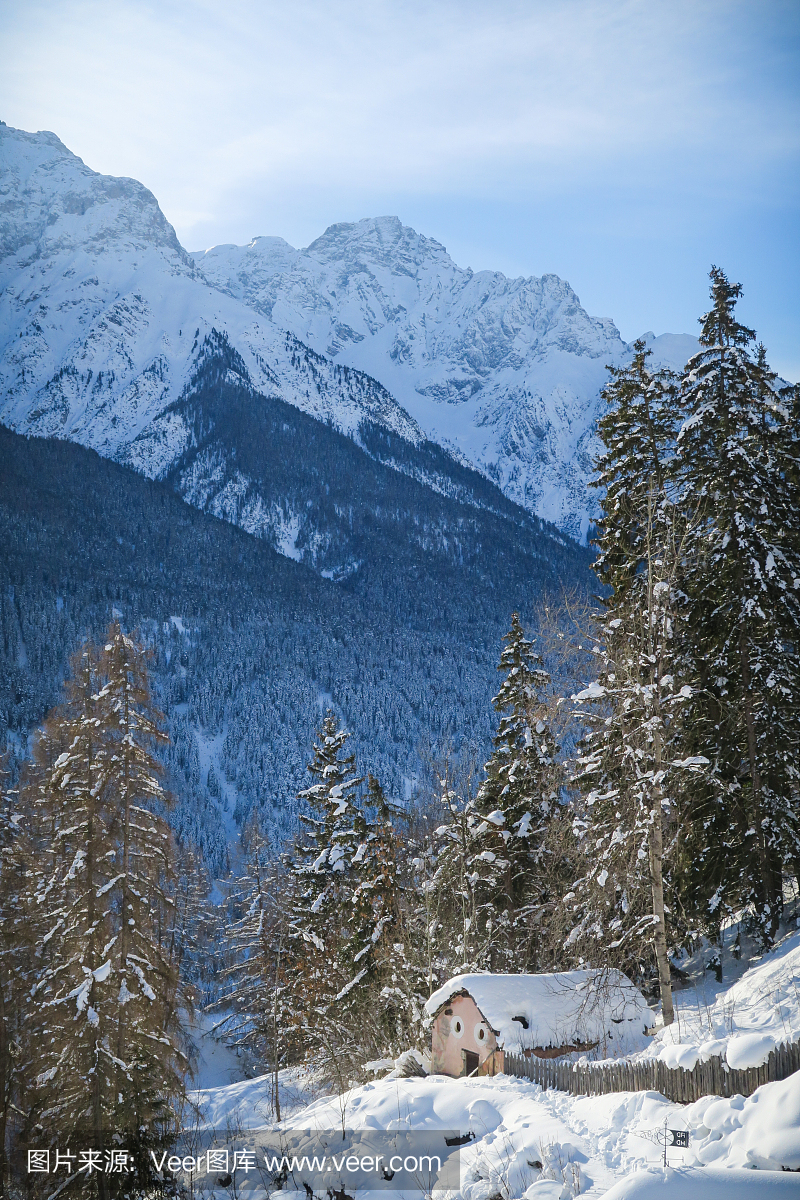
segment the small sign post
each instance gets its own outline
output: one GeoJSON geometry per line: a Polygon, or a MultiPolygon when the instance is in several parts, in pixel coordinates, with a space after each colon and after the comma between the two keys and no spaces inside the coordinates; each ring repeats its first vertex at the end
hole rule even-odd
{"type": "Polygon", "coordinates": [[[672,1150],[673,1146],[678,1150],[688,1150],[688,1141],[690,1134],[687,1129],[669,1129],[667,1125],[670,1117],[664,1117],[663,1129],[658,1128],[637,1130],[633,1133],[634,1138],[644,1138],[649,1141],[655,1141],[656,1146],[663,1146],[664,1156],[664,1166],[669,1166],[667,1159],[667,1149],[672,1150]]]}
{"type": "Polygon", "coordinates": [[[664,1128],[662,1137],[664,1149],[664,1167],[668,1166],[667,1148],[680,1148],[685,1149],[689,1147],[689,1142],[690,1136],[688,1130],[678,1130],[667,1128],[667,1122],[668,1118],[665,1118],[664,1128]]]}
{"type": "Polygon", "coordinates": [[[636,1132],[635,1136],[642,1137],[663,1147],[663,1165],[668,1167],[668,1148],[688,1149],[690,1144],[690,1132],[686,1129],[670,1129],[667,1123],[670,1117],[666,1117],[663,1127],[640,1132],[636,1132]]]}

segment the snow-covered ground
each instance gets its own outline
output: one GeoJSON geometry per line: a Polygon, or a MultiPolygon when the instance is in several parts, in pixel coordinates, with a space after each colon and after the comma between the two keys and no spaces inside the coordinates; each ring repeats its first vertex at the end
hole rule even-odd
{"type": "MultiPolygon", "coordinates": [[[[474,1137],[461,1151],[461,1196],[466,1200],[525,1197],[529,1200],[569,1199],[577,1195],[602,1196],[620,1180],[663,1161],[663,1150],[657,1139],[664,1128],[689,1131],[689,1149],[669,1151],[669,1166],[698,1169],[732,1168],[780,1171],[782,1167],[800,1168],[800,1074],[785,1081],[764,1086],[747,1099],[706,1097],[689,1106],[674,1105],[655,1092],[625,1093],[600,1097],[575,1097],[507,1076],[455,1080],[440,1076],[379,1081],[356,1088],[341,1097],[323,1097],[288,1115],[283,1124],[298,1129],[380,1129],[459,1130],[474,1137]]],[[[217,1130],[241,1130],[237,1144],[250,1144],[245,1131],[271,1125],[270,1079],[262,1078],[209,1090],[197,1097],[207,1122],[217,1130]]]]}
{"type": "Polygon", "coordinates": [[[187,1029],[195,1050],[194,1070],[195,1082],[204,1089],[224,1090],[230,1085],[241,1080],[246,1071],[246,1067],[241,1057],[232,1049],[213,1035],[213,1028],[219,1018],[198,1010],[194,1019],[187,1024],[187,1029]]]}
{"type": "MultiPolygon", "coordinates": [[[[465,1200],[570,1200],[574,1195],[681,1199],[800,1195],[800,1176],[781,1172],[800,1170],[800,1074],[762,1087],[749,1098],[707,1096],[688,1106],[672,1103],[656,1092],[622,1093],[598,1097],[575,1097],[511,1077],[452,1079],[441,1076],[383,1079],[355,1088],[341,1096],[321,1095],[319,1082],[301,1070],[281,1072],[282,1129],[381,1129],[458,1130],[473,1137],[461,1150],[461,1197],[465,1200]],[[688,1149],[670,1149],[666,1172],[659,1135],[666,1128],[689,1132],[688,1149]]],[[[677,1022],[656,1036],[648,1053],[689,1065],[707,1053],[727,1052],[733,1066],[761,1060],[765,1046],[800,1038],[800,932],[794,932],[758,960],[724,958],[725,970],[741,972],[733,982],[716,983],[711,976],[676,993],[677,1022]]],[[[233,1130],[247,1144],[246,1130],[275,1129],[271,1079],[267,1076],[217,1086],[215,1071],[207,1077],[200,1071],[201,1088],[193,1097],[206,1124],[216,1130],[233,1130]]]]}
{"type": "MultiPolygon", "coordinates": [[[[788,1200],[798,1195],[797,1177],[791,1174],[765,1173],[755,1174],[748,1169],[702,1170],[690,1168],[648,1168],[621,1181],[606,1194],[605,1200],[696,1200],[779,1200],[784,1197],[788,1200]]],[[[546,1200],[544,1194],[536,1200],[546,1200]]]]}
{"type": "MultiPolygon", "coordinates": [[[[693,972],[690,984],[675,993],[676,1017],[674,1024],[658,1031],[650,1048],[638,1054],[638,1058],[661,1058],[668,1066],[689,1069],[715,1055],[723,1056],[731,1067],[741,1069],[762,1065],[775,1045],[800,1041],[800,931],[795,931],[786,935],[770,953],[754,958],[735,958],[723,948],[723,980],[718,983],[711,971],[693,972]]],[[[736,933],[733,927],[728,932],[728,940],[736,933]]]]}
{"type": "MultiPolygon", "coordinates": [[[[275,1122],[272,1074],[267,1074],[218,1086],[209,1083],[191,1094],[191,1099],[197,1106],[204,1124],[215,1129],[253,1129],[273,1126],[275,1122]]],[[[279,1073],[279,1089],[282,1124],[306,1128],[300,1116],[322,1095],[327,1095],[329,1090],[313,1072],[303,1067],[283,1068],[279,1073]]]]}

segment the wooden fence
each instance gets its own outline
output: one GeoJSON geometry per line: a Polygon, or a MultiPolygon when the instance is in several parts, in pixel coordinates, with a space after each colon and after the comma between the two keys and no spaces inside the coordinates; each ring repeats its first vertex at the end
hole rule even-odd
{"type": "Polygon", "coordinates": [[[737,1094],[748,1096],[764,1083],[784,1079],[800,1069],[800,1042],[778,1046],[761,1067],[744,1070],[731,1069],[720,1057],[713,1057],[703,1063],[698,1062],[693,1070],[667,1067],[662,1061],[650,1060],[635,1062],[624,1061],[582,1064],[508,1054],[504,1056],[504,1073],[531,1080],[544,1088],[551,1088],[579,1095],[598,1095],[628,1091],[657,1091],[673,1102],[690,1103],[706,1095],[729,1097],[737,1094]]]}

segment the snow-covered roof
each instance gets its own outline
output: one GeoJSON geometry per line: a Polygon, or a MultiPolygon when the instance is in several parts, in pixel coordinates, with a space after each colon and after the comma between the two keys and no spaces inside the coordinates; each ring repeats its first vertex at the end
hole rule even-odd
{"type": "Polygon", "coordinates": [[[425,1006],[425,1014],[430,1021],[454,996],[466,993],[471,997],[494,1032],[500,1045],[510,1051],[526,1049],[606,1042],[608,1054],[628,1053],[643,1046],[645,1028],[653,1023],[653,1015],[641,993],[621,971],[609,970],[579,970],[554,974],[467,974],[453,977],[430,997],[425,1006]]]}

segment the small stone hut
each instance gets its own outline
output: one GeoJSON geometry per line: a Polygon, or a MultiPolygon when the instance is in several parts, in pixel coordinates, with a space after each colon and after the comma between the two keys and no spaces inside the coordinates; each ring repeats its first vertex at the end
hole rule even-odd
{"type": "Polygon", "coordinates": [[[429,998],[424,1012],[431,1029],[431,1073],[457,1076],[503,1073],[505,1053],[552,1058],[576,1052],[587,1053],[599,1048],[601,1057],[618,1057],[647,1045],[647,1027],[653,1024],[653,1014],[641,993],[622,972],[614,970],[582,970],[551,974],[475,974],[455,976],[429,998]]]}

